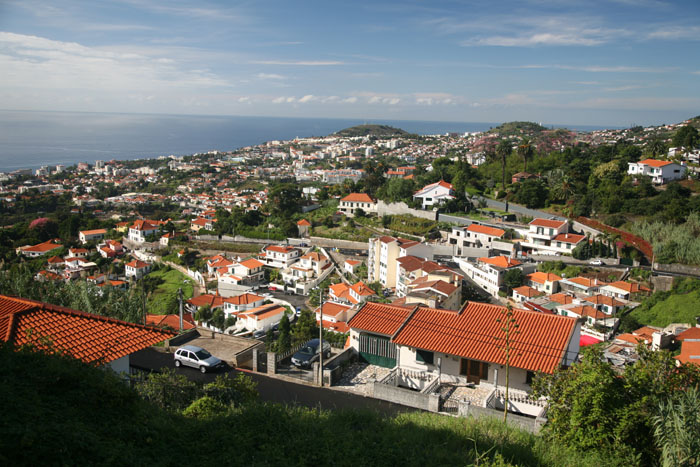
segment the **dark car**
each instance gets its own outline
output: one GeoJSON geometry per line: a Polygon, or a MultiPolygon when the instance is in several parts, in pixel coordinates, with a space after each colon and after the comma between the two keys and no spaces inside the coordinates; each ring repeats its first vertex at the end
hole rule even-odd
{"type": "MultiPolygon", "coordinates": [[[[313,339],[305,344],[302,348],[293,355],[291,360],[294,365],[298,367],[307,368],[311,367],[312,364],[319,359],[319,339],[313,339]]],[[[331,353],[331,348],[327,341],[323,340],[323,352],[324,358],[328,358],[331,353]]]]}

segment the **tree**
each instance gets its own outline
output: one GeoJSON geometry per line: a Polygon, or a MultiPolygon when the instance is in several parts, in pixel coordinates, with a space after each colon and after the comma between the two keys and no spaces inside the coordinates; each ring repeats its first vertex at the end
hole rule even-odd
{"type": "Polygon", "coordinates": [[[279,335],[277,341],[277,352],[285,352],[291,349],[291,327],[286,313],[284,313],[279,325],[279,335]]]}
{"type": "Polygon", "coordinates": [[[518,268],[514,268],[506,271],[504,275],[504,284],[506,285],[508,294],[510,294],[514,288],[519,287],[523,285],[524,278],[523,271],[518,268]]]}
{"type": "Polygon", "coordinates": [[[689,151],[695,148],[700,140],[700,134],[699,136],[698,131],[694,126],[686,125],[677,130],[673,137],[672,142],[673,146],[678,147],[682,147],[689,151]]]}
{"type": "Polygon", "coordinates": [[[520,145],[518,146],[517,151],[519,156],[523,159],[524,165],[524,172],[527,172],[527,166],[528,160],[532,159],[534,154],[534,150],[528,138],[524,138],[520,145]]]}
{"type": "Polygon", "coordinates": [[[288,218],[301,210],[302,194],[298,186],[290,183],[287,183],[278,185],[271,190],[269,195],[267,204],[269,209],[272,214],[284,218],[288,218]]]}
{"type": "Polygon", "coordinates": [[[314,338],[318,333],[318,329],[314,313],[308,310],[304,309],[301,313],[292,330],[292,336],[293,344],[296,345],[302,344],[314,338]]]}
{"type": "Polygon", "coordinates": [[[189,381],[185,375],[179,374],[173,369],[164,368],[159,374],[154,372],[149,374],[145,381],[136,386],[137,392],[145,399],[158,406],[163,409],[174,411],[181,411],[191,404],[197,395],[198,390],[196,383],[189,381]]]}
{"type": "Polygon", "coordinates": [[[512,146],[506,139],[501,140],[496,148],[496,154],[500,159],[502,167],[502,189],[505,190],[506,182],[506,165],[507,157],[511,154],[512,150],[512,146]]]}
{"type": "Polygon", "coordinates": [[[662,401],[659,405],[658,414],[653,418],[655,439],[661,450],[661,463],[664,467],[692,465],[700,465],[700,419],[700,392],[697,387],[692,387],[687,390],[673,394],[668,401],[662,401]]]}

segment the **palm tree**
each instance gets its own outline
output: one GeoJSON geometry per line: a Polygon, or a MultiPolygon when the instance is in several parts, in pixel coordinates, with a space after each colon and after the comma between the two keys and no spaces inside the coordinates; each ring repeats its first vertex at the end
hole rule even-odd
{"type": "Polygon", "coordinates": [[[511,146],[507,140],[501,140],[496,149],[496,154],[500,157],[502,166],[502,187],[505,191],[506,181],[506,161],[507,157],[511,154],[512,150],[511,146]]]}
{"type": "Polygon", "coordinates": [[[527,172],[527,162],[532,158],[534,154],[534,150],[529,139],[525,137],[518,147],[517,151],[519,155],[523,158],[524,164],[524,172],[527,172]]]}

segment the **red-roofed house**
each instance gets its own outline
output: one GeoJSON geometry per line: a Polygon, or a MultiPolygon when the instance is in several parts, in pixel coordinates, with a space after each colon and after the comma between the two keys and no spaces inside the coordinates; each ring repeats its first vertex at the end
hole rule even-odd
{"type": "Polygon", "coordinates": [[[0,339],[18,346],[31,344],[45,350],[60,350],[87,363],[103,365],[119,373],[129,373],[129,356],[133,353],[175,336],[175,333],[57,306],[36,301],[0,295],[0,339]]]}
{"type": "Polygon", "coordinates": [[[628,163],[628,174],[633,175],[639,175],[650,176],[654,184],[664,184],[674,180],[686,178],[687,166],[675,162],[650,159],[646,159],[636,163],[632,162],[628,163]]]}
{"type": "Polygon", "coordinates": [[[260,260],[268,266],[279,268],[286,268],[297,262],[301,254],[302,250],[296,247],[277,245],[266,245],[263,249],[259,256],[260,260]]]}
{"type": "Polygon", "coordinates": [[[351,193],[340,200],[338,210],[349,217],[353,217],[356,209],[361,209],[366,213],[377,213],[377,202],[369,195],[362,193],[351,193]]]}
{"type": "Polygon", "coordinates": [[[123,246],[120,242],[113,240],[105,240],[104,244],[98,245],[97,251],[102,257],[107,258],[113,258],[121,255],[124,253],[123,246]]]}
{"type": "Polygon", "coordinates": [[[320,279],[326,277],[332,269],[332,265],[326,256],[318,252],[310,252],[305,255],[300,257],[298,261],[288,268],[282,270],[282,279],[288,287],[292,287],[297,294],[304,295],[308,294],[309,290],[317,285],[320,279]]]}
{"type": "Polygon", "coordinates": [[[562,278],[556,274],[541,272],[537,271],[527,275],[525,280],[525,284],[539,291],[548,294],[552,294],[558,292],[558,283],[562,278]]]}
{"type": "Polygon", "coordinates": [[[675,340],[681,342],[681,353],[675,357],[679,363],[685,363],[694,364],[700,366],[700,326],[696,326],[685,331],[676,336],[675,340]]]}
{"type": "Polygon", "coordinates": [[[452,185],[442,180],[440,181],[426,186],[414,193],[413,198],[415,200],[421,200],[422,209],[431,208],[442,204],[449,200],[454,199],[454,193],[452,185]]]}
{"type": "Polygon", "coordinates": [[[79,231],[79,239],[82,244],[86,244],[92,241],[99,241],[103,240],[107,232],[107,229],[96,229],[92,230],[79,231]]]}
{"type": "Polygon", "coordinates": [[[517,287],[513,289],[513,300],[518,303],[525,302],[533,298],[543,295],[543,293],[527,285],[522,285],[524,286],[517,287]]]}
{"type": "Polygon", "coordinates": [[[146,220],[136,220],[133,225],[129,228],[128,239],[134,242],[138,243],[142,243],[146,242],[146,237],[152,234],[157,234],[160,229],[162,222],[158,221],[146,220]]]}
{"type": "Polygon", "coordinates": [[[537,254],[551,255],[556,254],[570,253],[580,242],[585,240],[585,236],[569,233],[569,225],[567,221],[537,218],[530,222],[529,226],[529,230],[526,235],[525,241],[520,243],[523,250],[537,254]]]}
{"type": "Polygon", "coordinates": [[[359,281],[351,286],[347,285],[343,282],[329,286],[329,295],[331,299],[340,302],[347,303],[354,305],[364,302],[369,298],[377,294],[363,282],[359,281]]]}
{"type": "Polygon", "coordinates": [[[461,258],[456,258],[461,270],[465,272],[468,277],[492,296],[497,297],[504,284],[505,273],[510,270],[515,269],[521,269],[524,275],[534,270],[536,266],[532,263],[527,263],[523,264],[512,258],[505,256],[495,256],[478,258],[476,264],[465,260],[461,258]]]}
{"type": "Polygon", "coordinates": [[[224,306],[224,298],[217,294],[203,294],[198,296],[193,297],[185,302],[185,306],[190,313],[195,314],[200,307],[204,307],[208,306],[213,310],[224,306]]]}
{"type": "Polygon", "coordinates": [[[362,263],[362,261],[360,260],[346,259],[343,266],[344,270],[345,271],[354,274],[357,269],[362,263]]]}
{"type": "Polygon", "coordinates": [[[308,220],[304,219],[301,220],[297,222],[298,233],[300,238],[303,237],[308,237],[311,224],[308,220]]]}
{"type": "Polygon", "coordinates": [[[380,282],[385,288],[392,288],[396,287],[397,274],[397,259],[406,256],[412,256],[432,260],[433,256],[432,247],[416,241],[388,236],[382,236],[369,238],[368,259],[368,282],[380,282]]]}
{"type": "Polygon", "coordinates": [[[639,294],[648,295],[652,292],[650,289],[637,283],[633,283],[622,281],[616,281],[603,286],[600,290],[601,294],[620,299],[628,300],[635,295],[639,294]]]}
{"type": "Polygon", "coordinates": [[[506,232],[501,229],[473,223],[466,227],[453,227],[452,231],[448,237],[448,240],[451,245],[455,245],[455,253],[458,257],[463,255],[463,248],[485,248],[489,249],[493,247],[494,242],[502,240],[506,232]]]}
{"type": "Polygon", "coordinates": [[[135,279],[139,279],[148,274],[152,270],[152,265],[137,259],[132,260],[132,261],[125,264],[125,275],[127,278],[134,277],[135,279]]]}
{"type": "Polygon", "coordinates": [[[244,329],[248,331],[266,331],[279,323],[287,310],[284,306],[273,303],[259,306],[248,310],[237,312],[236,330],[239,332],[244,329]]]}
{"type": "MultiPolygon", "coordinates": [[[[156,315],[152,314],[146,314],[146,324],[152,326],[165,329],[179,330],[180,325],[179,320],[179,314],[156,315]]],[[[183,330],[185,331],[193,329],[196,327],[192,315],[189,313],[183,313],[183,330]]]]}
{"type": "Polygon", "coordinates": [[[32,258],[42,256],[49,253],[54,250],[62,248],[62,245],[56,242],[56,240],[49,240],[47,241],[36,245],[30,246],[26,246],[20,247],[16,249],[16,253],[32,258]]]}
{"type": "Polygon", "coordinates": [[[236,313],[240,311],[243,311],[261,306],[265,302],[265,298],[251,293],[245,293],[239,295],[226,298],[223,299],[224,305],[224,311],[227,315],[232,313],[236,313]]]}
{"type": "MultiPolygon", "coordinates": [[[[354,314],[353,312],[354,308],[348,305],[343,304],[330,301],[323,302],[323,327],[329,330],[340,333],[345,333],[349,332],[349,326],[347,322],[354,314]]],[[[316,321],[319,322],[321,317],[320,307],[315,310],[316,321]]]]}

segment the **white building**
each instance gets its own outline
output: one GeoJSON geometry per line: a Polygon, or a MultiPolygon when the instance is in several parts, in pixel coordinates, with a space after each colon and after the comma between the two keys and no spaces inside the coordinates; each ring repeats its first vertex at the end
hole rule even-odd
{"type": "Polygon", "coordinates": [[[264,247],[260,255],[260,260],[268,266],[282,269],[287,268],[299,260],[301,253],[301,249],[289,246],[267,245],[269,246],[264,247]]]}
{"type": "Polygon", "coordinates": [[[578,234],[568,233],[569,226],[568,222],[556,220],[537,218],[530,222],[525,241],[519,243],[524,250],[536,254],[550,255],[563,254],[570,254],[579,243],[586,240],[586,237],[578,234]]]}
{"type": "Polygon", "coordinates": [[[128,238],[132,241],[138,243],[142,243],[146,242],[146,237],[152,234],[157,234],[160,228],[160,221],[137,220],[129,229],[128,238]]]}
{"type": "Polygon", "coordinates": [[[134,277],[135,279],[139,279],[147,274],[151,271],[152,265],[139,260],[134,260],[125,264],[125,275],[127,278],[134,277]]]}
{"type": "Polygon", "coordinates": [[[79,231],[79,239],[82,244],[86,244],[92,241],[99,241],[103,240],[107,232],[107,229],[95,229],[93,230],[79,231]]]}
{"type": "Polygon", "coordinates": [[[460,269],[474,282],[494,297],[498,297],[501,289],[504,283],[504,276],[507,271],[513,269],[521,269],[524,275],[532,271],[536,268],[536,264],[524,264],[514,259],[504,256],[497,256],[495,257],[486,257],[478,258],[477,263],[472,263],[460,258],[454,258],[459,265],[460,269]]]}
{"type": "Polygon", "coordinates": [[[454,199],[454,192],[451,184],[441,180],[441,181],[428,185],[413,194],[413,200],[421,200],[422,209],[432,208],[433,206],[437,206],[449,200],[454,199]]]}
{"type": "Polygon", "coordinates": [[[642,175],[651,176],[653,184],[665,184],[674,180],[684,179],[686,176],[687,166],[675,162],[650,159],[646,159],[639,162],[633,163],[628,163],[628,174],[633,175],[642,175]]]}
{"type": "Polygon", "coordinates": [[[351,193],[340,200],[339,206],[338,210],[349,217],[353,217],[356,209],[361,209],[366,213],[377,213],[377,202],[368,195],[364,193],[351,193]]]}
{"type": "Polygon", "coordinates": [[[406,256],[415,256],[421,258],[432,260],[433,256],[432,248],[429,246],[416,241],[388,236],[374,237],[369,239],[368,258],[368,279],[369,283],[379,281],[384,287],[391,288],[396,287],[396,276],[397,267],[396,260],[401,257],[406,256]]]}

